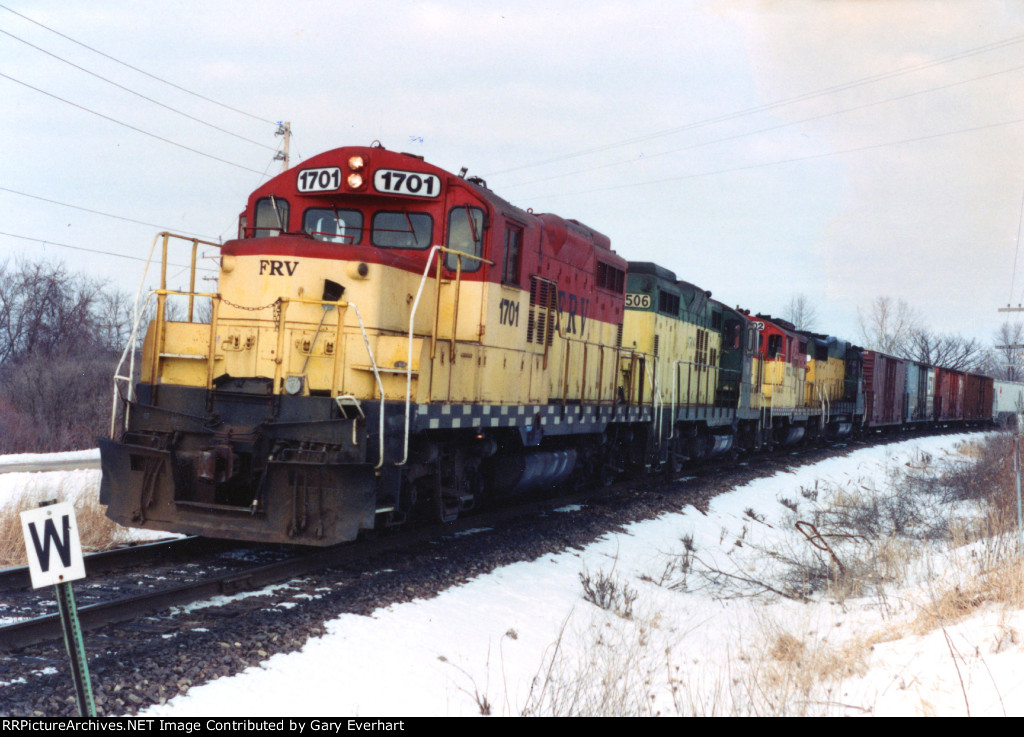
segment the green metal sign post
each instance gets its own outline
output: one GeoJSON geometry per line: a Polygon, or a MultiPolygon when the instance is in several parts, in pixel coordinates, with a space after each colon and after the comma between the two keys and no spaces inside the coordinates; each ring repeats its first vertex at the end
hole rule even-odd
{"type": "Polygon", "coordinates": [[[21,519],[33,589],[54,584],[61,619],[65,645],[69,655],[80,716],[95,717],[96,713],[89,675],[83,636],[75,604],[71,581],[85,577],[84,562],[73,506],[68,503],[43,502],[38,509],[21,512],[21,519]]]}

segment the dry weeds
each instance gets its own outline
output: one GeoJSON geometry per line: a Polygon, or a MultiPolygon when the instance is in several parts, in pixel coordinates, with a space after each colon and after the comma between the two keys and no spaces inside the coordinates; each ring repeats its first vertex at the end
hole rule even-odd
{"type": "Polygon", "coordinates": [[[27,564],[26,551],[20,520],[20,512],[38,507],[45,500],[72,501],[83,549],[88,552],[113,548],[123,542],[124,529],[106,517],[103,508],[98,502],[98,475],[94,472],[77,472],[94,474],[95,480],[80,486],[76,477],[65,477],[57,488],[44,487],[44,475],[34,475],[26,484],[26,491],[15,499],[0,507],[0,566],[7,567],[27,564]]]}
{"type": "MultiPolygon", "coordinates": [[[[548,661],[548,680],[537,684],[544,698],[534,701],[528,714],[640,715],[658,713],[653,705],[667,692],[675,713],[683,715],[826,715],[870,710],[843,702],[843,683],[867,673],[873,646],[910,635],[939,631],[987,607],[1024,608],[1024,567],[1016,553],[1016,493],[1008,437],[999,436],[970,444],[963,457],[935,459],[925,454],[895,471],[884,488],[855,484],[839,487],[822,484],[800,491],[801,500],[779,499],[791,513],[791,522],[810,522],[803,540],[763,552],[766,563],[762,574],[724,570],[713,558],[703,559],[690,538],[659,572],[639,579],[680,594],[704,588],[713,578],[722,599],[770,594],[805,602],[813,595],[843,606],[854,597],[870,597],[886,621],[884,625],[833,644],[809,628],[791,630],[767,617],[748,629],[723,664],[719,656],[712,670],[681,665],[694,661],[684,641],[654,650],[640,642],[656,630],[642,615],[621,623],[615,643],[603,629],[580,662],[570,663],[557,647],[548,661]],[[911,600],[905,591],[930,578],[941,583],[925,590],[923,602],[911,600]],[[659,681],[652,680],[659,656],[664,667],[659,681]],[[941,575],[928,568],[942,565],[941,575]]],[[[994,653],[1021,646],[1024,636],[1004,620],[985,647],[994,653]]],[[[950,643],[950,655],[955,665],[958,654],[950,643]]]]}

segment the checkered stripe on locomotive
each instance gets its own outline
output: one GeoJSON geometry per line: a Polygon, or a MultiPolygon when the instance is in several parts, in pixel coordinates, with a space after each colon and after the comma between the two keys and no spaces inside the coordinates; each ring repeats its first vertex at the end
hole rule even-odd
{"type": "Polygon", "coordinates": [[[601,431],[609,422],[627,422],[648,421],[652,418],[650,408],[620,405],[616,406],[586,406],[536,405],[426,404],[418,404],[415,413],[417,429],[445,429],[499,427],[532,427],[538,415],[541,426],[551,431],[560,429],[565,432],[601,431]]]}

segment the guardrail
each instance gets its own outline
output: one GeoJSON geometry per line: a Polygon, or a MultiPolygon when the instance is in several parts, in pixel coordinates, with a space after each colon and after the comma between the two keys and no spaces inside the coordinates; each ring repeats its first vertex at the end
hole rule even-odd
{"type": "Polygon", "coordinates": [[[64,459],[42,460],[8,463],[0,463],[0,474],[20,472],[45,472],[79,470],[97,470],[101,467],[99,458],[88,458],[84,459],[64,459]]]}

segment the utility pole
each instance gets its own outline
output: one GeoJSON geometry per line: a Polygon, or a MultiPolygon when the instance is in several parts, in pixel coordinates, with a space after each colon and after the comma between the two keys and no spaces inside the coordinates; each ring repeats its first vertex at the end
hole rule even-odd
{"type": "Polygon", "coordinates": [[[275,160],[280,160],[283,162],[282,167],[282,172],[286,171],[289,167],[289,153],[291,130],[289,121],[279,122],[275,136],[283,136],[283,143],[282,150],[275,155],[275,160]]]}
{"type": "MultiPolygon", "coordinates": [[[[997,345],[993,347],[998,350],[1020,349],[1024,349],[1024,344],[1011,344],[1007,345],[997,345]]],[[[1006,308],[999,308],[998,312],[1024,312],[1024,306],[1018,304],[1018,306],[1014,308],[1008,304],[1006,308]]]]}

